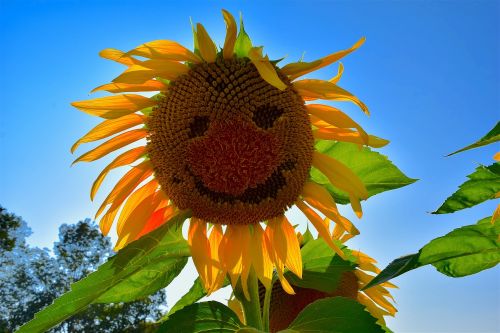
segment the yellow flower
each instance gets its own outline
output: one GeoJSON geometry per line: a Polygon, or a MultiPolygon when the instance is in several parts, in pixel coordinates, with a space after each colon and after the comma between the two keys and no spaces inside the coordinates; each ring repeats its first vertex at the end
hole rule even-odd
{"type": "Polygon", "coordinates": [[[113,169],[128,165],[132,167],[116,184],[97,211],[102,232],[106,235],[116,219],[117,223],[117,250],[158,227],[183,210],[191,210],[188,240],[194,262],[206,289],[210,293],[220,288],[227,272],[233,285],[241,278],[244,293],[248,297],[246,282],[251,268],[266,287],[270,285],[273,269],[277,271],[284,289],[291,294],[294,290],[282,275],[285,267],[301,278],[302,268],[299,245],[294,229],[283,213],[295,204],[307,217],[332,248],[342,256],[342,252],[331,240],[330,225],[319,216],[316,210],[325,215],[352,236],[359,233],[352,223],[338,212],[334,200],[324,187],[310,180],[309,173],[312,166],[321,171],[335,187],[349,194],[352,207],[358,216],[362,215],[360,200],[367,199],[368,193],[360,179],[347,167],[338,161],[314,150],[315,140],[335,140],[379,147],[385,145],[386,141],[369,135],[354,121],[338,109],[325,105],[304,103],[318,99],[355,102],[367,114],[367,108],[358,98],[336,85],[344,70],[340,64],[338,74],[330,81],[297,78],[335,62],[362,46],[364,37],[350,48],[311,62],[295,62],[280,68],[263,53],[262,47],[253,47],[241,21],[238,35],[237,24],[229,12],[223,11],[227,32],[223,47],[220,51],[200,23],[193,27],[195,48],[193,52],[173,41],[159,40],[145,43],[127,52],[111,49],[102,50],[100,56],[126,65],[125,71],[110,83],[102,85],[93,90],[120,94],[71,103],[78,109],[105,120],[77,141],[72,148],[72,153],[82,143],[113,137],[74,160],[90,162],[142,139],[146,139],[146,144],[126,151],[117,157],[101,172],[90,190],[92,200],[106,175],[113,169]],[[131,92],[160,91],[150,98],[131,92]]]}

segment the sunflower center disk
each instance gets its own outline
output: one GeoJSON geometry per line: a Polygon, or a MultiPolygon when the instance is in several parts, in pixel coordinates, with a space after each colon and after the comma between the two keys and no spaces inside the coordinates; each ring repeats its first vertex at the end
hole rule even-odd
{"type": "Polygon", "coordinates": [[[255,187],[266,180],[278,166],[282,143],[275,135],[255,128],[250,124],[239,121],[231,121],[225,122],[217,121],[211,125],[204,138],[190,142],[187,151],[189,165],[194,175],[199,177],[205,186],[212,191],[234,195],[241,195],[248,187],[255,187]]]}
{"type": "Polygon", "coordinates": [[[254,65],[247,59],[224,60],[219,58],[215,63],[194,65],[189,72],[172,82],[150,117],[147,125],[150,132],[148,144],[149,155],[155,170],[155,175],[162,187],[177,207],[192,210],[194,216],[213,223],[226,224],[246,224],[257,223],[282,214],[296,201],[308,176],[311,165],[314,141],[309,118],[302,99],[291,86],[287,78],[277,71],[281,78],[289,87],[282,92],[262,79],[254,65]]]}

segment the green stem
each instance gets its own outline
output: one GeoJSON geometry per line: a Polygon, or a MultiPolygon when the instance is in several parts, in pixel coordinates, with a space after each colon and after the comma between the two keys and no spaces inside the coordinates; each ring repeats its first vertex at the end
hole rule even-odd
{"type": "Polygon", "coordinates": [[[235,292],[236,297],[239,299],[243,307],[246,323],[246,325],[253,327],[259,330],[263,330],[263,325],[261,313],[259,294],[258,287],[258,281],[257,277],[253,268],[251,267],[247,283],[250,300],[247,300],[242,291],[238,292],[235,292]]]}
{"type": "Polygon", "coordinates": [[[266,332],[269,332],[269,317],[270,303],[272,292],[272,285],[271,283],[271,287],[267,288],[265,294],[263,308],[263,327],[266,332]]]}

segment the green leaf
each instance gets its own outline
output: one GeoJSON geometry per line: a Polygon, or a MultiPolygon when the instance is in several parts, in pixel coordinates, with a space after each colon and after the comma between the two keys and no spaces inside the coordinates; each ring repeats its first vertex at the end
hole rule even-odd
{"type": "Polygon", "coordinates": [[[347,271],[351,271],[355,268],[355,264],[344,260],[337,255],[321,238],[307,242],[301,250],[303,266],[303,273],[302,280],[289,271],[285,272],[285,276],[290,283],[298,287],[314,289],[328,293],[334,292],[337,288],[343,273],[347,271]]]}
{"type": "Polygon", "coordinates": [[[497,123],[494,128],[483,137],[479,140],[472,144],[458,150],[446,156],[450,156],[458,153],[461,152],[490,144],[495,142],[500,141],[500,122],[497,122],[497,123]]]}
{"type": "Polygon", "coordinates": [[[389,280],[411,270],[431,263],[440,272],[451,277],[460,277],[470,275],[495,266],[500,262],[500,224],[485,223],[489,218],[481,219],[477,224],[462,227],[454,230],[444,236],[434,239],[422,248],[418,253],[397,259],[392,262],[363,289],[366,289],[389,280]]]}
{"type": "Polygon", "coordinates": [[[252,47],[252,43],[250,38],[246,32],[244,28],[243,18],[242,17],[241,12],[240,15],[240,29],[237,38],[235,42],[234,51],[236,53],[237,57],[244,58],[242,57],[247,57],[249,52],[252,47]]]}
{"type": "Polygon", "coordinates": [[[286,330],[281,331],[278,333],[304,333],[308,332],[323,333],[382,333],[385,331],[375,322],[377,321],[362,305],[351,299],[342,297],[335,297],[333,298],[326,298],[313,302],[303,309],[286,330]]]}
{"type": "MultiPolygon", "coordinates": [[[[197,277],[192,286],[188,292],[179,299],[164,318],[165,319],[181,309],[196,302],[207,295],[207,293],[202,285],[201,278],[197,277]]],[[[222,286],[223,287],[229,285],[229,281],[226,277],[222,286]]]]}
{"type": "Polygon", "coordinates": [[[58,298],[50,305],[36,314],[34,319],[22,326],[17,332],[44,332],[71,316],[81,311],[90,304],[100,302],[117,302],[133,300],[150,294],[168,285],[174,277],[178,275],[185,264],[189,255],[189,249],[187,243],[182,236],[181,223],[190,216],[190,212],[183,212],[169,221],[163,226],[130,244],[85,278],[73,284],[70,291],[58,298]]]}
{"type": "Polygon", "coordinates": [[[167,333],[176,332],[180,333],[227,332],[236,332],[244,326],[233,311],[221,303],[213,301],[205,302],[192,304],[178,311],[162,324],[156,333],[167,333]]]}
{"type": "MultiPolygon", "coordinates": [[[[399,188],[413,183],[417,180],[409,178],[405,175],[390,161],[385,156],[366,147],[359,149],[356,144],[340,142],[334,142],[325,140],[321,140],[316,143],[315,148],[319,152],[327,155],[341,162],[347,166],[360,178],[367,188],[369,197],[379,193],[399,188]]],[[[310,172],[311,179],[317,183],[324,185],[332,195],[337,203],[345,204],[349,203],[349,198],[347,194],[339,190],[331,185],[326,177],[319,170],[312,168],[310,172]]]]}
{"type": "Polygon", "coordinates": [[[479,166],[474,173],[467,176],[470,179],[460,185],[458,190],[449,197],[433,214],[437,214],[452,213],[456,211],[471,207],[490,199],[494,199],[496,194],[500,191],[500,163],[496,162],[489,166],[479,166]]]}

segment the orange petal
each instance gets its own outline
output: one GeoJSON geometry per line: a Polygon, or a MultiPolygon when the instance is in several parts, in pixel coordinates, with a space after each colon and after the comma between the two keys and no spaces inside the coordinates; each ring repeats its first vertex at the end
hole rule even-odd
{"type": "Polygon", "coordinates": [[[144,138],[148,135],[148,131],[144,129],[135,129],[118,135],[107,141],[97,147],[86,153],[77,158],[72,164],[83,161],[88,162],[94,161],[101,158],[106,155],[110,153],[136,141],[144,138]]]}
{"type": "Polygon", "coordinates": [[[223,55],[224,59],[232,59],[233,57],[236,38],[237,32],[237,25],[235,20],[233,16],[227,11],[223,9],[222,11],[223,15],[226,25],[226,35],[223,50],[223,55]]]}
{"type": "Polygon", "coordinates": [[[157,80],[149,80],[145,82],[137,84],[119,83],[110,83],[102,85],[92,90],[91,93],[98,91],[107,91],[112,93],[129,92],[154,91],[164,91],[168,88],[165,84],[157,80]]]}
{"type": "Polygon", "coordinates": [[[354,44],[351,48],[344,50],[336,52],[318,60],[310,62],[301,62],[291,63],[283,67],[282,71],[285,75],[289,75],[291,80],[297,79],[296,78],[329,65],[339,60],[345,56],[352,52],[361,46],[365,42],[365,38],[363,37],[354,44]]]}
{"type": "Polygon", "coordinates": [[[199,50],[202,57],[206,62],[211,63],[215,62],[217,54],[217,48],[216,46],[205,29],[202,24],[198,23],[197,26],[197,34],[196,34],[198,41],[199,50]]]}
{"type": "Polygon", "coordinates": [[[262,47],[252,47],[249,52],[248,56],[257,69],[261,77],[267,82],[271,85],[283,91],[287,88],[286,84],[280,79],[274,67],[270,62],[267,56],[265,57],[262,56],[262,47]]]}
{"type": "Polygon", "coordinates": [[[387,140],[370,135],[368,136],[367,140],[358,132],[349,129],[341,128],[321,128],[313,131],[313,135],[316,139],[327,140],[333,140],[345,142],[356,143],[354,144],[364,145],[376,148],[380,148],[383,147],[389,143],[387,140]]]}
{"type": "Polygon", "coordinates": [[[157,102],[149,98],[140,95],[130,94],[119,95],[97,98],[90,100],[73,102],[72,105],[82,111],[92,115],[101,117],[103,118],[112,119],[124,116],[157,104],[157,102]]]}
{"type": "Polygon", "coordinates": [[[108,48],[103,50],[99,53],[101,57],[118,62],[127,66],[131,66],[132,65],[141,63],[141,61],[134,58],[117,49],[108,48]]]}
{"type": "Polygon", "coordinates": [[[139,65],[135,65],[131,66],[120,75],[112,81],[115,83],[140,84],[156,77],[160,77],[164,79],[174,80],[179,76],[188,72],[189,68],[184,64],[178,62],[163,60],[158,60],[148,60],[143,62],[139,65]]]}
{"type": "Polygon", "coordinates": [[[313,154],[313,159],[312,164],[328,178],[331,184],[343,191],[365,200],[368,196],[368,193],[363,183],[353,171],[340,162],[328,156],[315,151],[313,154]]]}
{"type": "Polygon", "coordinates": [[[250,251],[252,259],[252,264],[259,279],[266,288],[267,289],[271,287],[271,283],[273,271],[273,266],[269,254],[267,235],[264,232],[260,224],[254,224],[253,227],[253,231],[252,240],[250,244],[250,251]]]}
{"type": "Polygon", "coordinates": [[[109,165],[105,167],[96,179],[93,184],[91,190],[91,195],[90,193],[91,200],[93,200],[102,182],[108,173],[113,169],[122,166],[128,165],[134,162],[139,159],[145,155],[147,151],[146,147],[137,147],[125,152],[114,159],[109,165]]]}
{"type": "Polygon", "coordinates": [[[116,119],[109,119],[102,122],[95,127],[72,145],[71,150],[71,154],[75,151],[80,144],[85,143],[96,141],[115,134],[120,132],[124,130],[145,123],[145,117],[138,114],[130,114],[116,119]]]}
{"type": "Polygon", "coordinates": [[[309,181],[303,186],[302,196],[306,202],[313,206],[317,209],[323,214],[335,222],[341,225],[343,230],[355,235],[359,234],[359,230],[347,219],[340,215],[337,209],[334,201],[329,192],[322,186],[313,182],[309,181]]]}
{"type": "Polygon", "coordinates": [[[209,268],[209,274],[211,278],[211,283],[210,287],[207,291],[208,295],[221,288],[225,277],[225,272],[221,264],[219,257],[219,247],[223,237],[223,233],[221,225],[216,224],[212,229],[209,237],[209,241],[211,252],[211,260],[209,268]]]}
{"type": "Polygon", "coordinates": [[[99,216],[106,207],[107,205],[112,203],[115,207],[122,203],[126,198],[138,185],[152,174],[153,170],[150,161],[146,160],[139,164],[140,165],[135,166],[129,171],[119,180],[103,202],[97,212],[95,218],[99,216]]]}
{"type": "Polygon", "coordinates": [[[150,218],[147,221],[143,228],[136,237],[139,238],[158,228],[159,227],[169,220],[178,213],[174,206],[170,206],[162,207],[162,203],[160,203],[157,210],[151,214],[150,218]]]}
{"type": "Polygon", "coordinates": [[[336,84],[341,78],[344,70],[344,68],[343,64],[339,62],[339,66],[337,75],[328,81],[336,84]]]}
{"type": "Polygon", "coordinates": [[[176,42],[167,40],[155,40],[140,45],[131,51],[127,52],[127,55],[135,55],[144,57],[152,59],[162,59],[178,61],[187,61],[195,63],[199,63],[201,60],[200,58],[188,49],[176,42]]]}
{"type": "Polygon", "coordinates": [[[321,99],[339,101],[350,101],[356,104],[367,114],[369,114],[368,109],[364,103],[355,96],[349,92],[341,88],[335,84],[327,81],[314,79],[306,79],[294,82],[293,84],[297,91],[301,96],[310,99],[321,99]]]}
{"type": "Polygon", "coordinates": [[[319,236],[324,239],[329,246],[342,258],[345,259],[345,256],[343,252],[332,240],[329,229],[329,225],[312,209],[305,204],[305,203],[300,200],[296,201],[296,205],[304,214],[308,219],[314,226],[318,232],[319,236]]]}
{"type": "Polygon", "coordinates": [[[188,232],[188,241],[191,251],[192,258],[196,268],[204,285],[205,290],[208,290],[210,287],[210,281],[207,280],[207,268],[210,261],[210,245],[208,241],[207,234],[207,226],[206,222],[200,219],[196,218],[191,218],[190,224],[188,232]]]}

